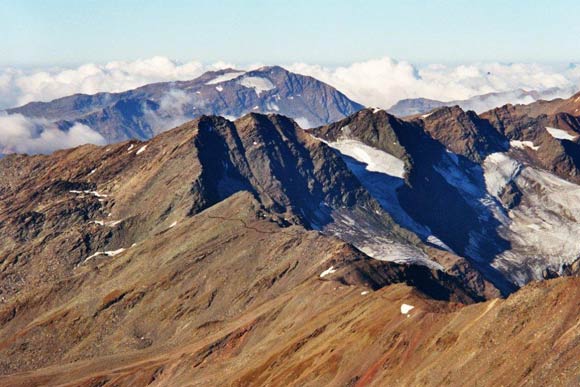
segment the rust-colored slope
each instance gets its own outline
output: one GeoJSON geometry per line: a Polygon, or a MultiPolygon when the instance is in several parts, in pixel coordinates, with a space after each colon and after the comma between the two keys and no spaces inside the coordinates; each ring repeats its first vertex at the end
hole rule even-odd
{"type": "Polygon", "coordinates": [[[360,386],[373,385],[430,386],[443,385],[516,386],[575,385],[580,375],[580,333],[578,317],[580,283],[578,279],[566,278],[530,285],[506,300],[499,299],[469,306],[460,306],[427,299],[404,285],[393,285],[363,296],[359,289],[329,281],[311,280],[292,292],[266,303],[215,333],[188,345],[173,346],[162,353],[104,357],[99,359],[49,368],[0,380],[5,385],[54,385],[62,383],[72,385],[174,385],[191,386],[214,385],[339,385],[360,386]],[[404,303],[415,306],[407,315],[401,314],[400,307],[404,303]]]}

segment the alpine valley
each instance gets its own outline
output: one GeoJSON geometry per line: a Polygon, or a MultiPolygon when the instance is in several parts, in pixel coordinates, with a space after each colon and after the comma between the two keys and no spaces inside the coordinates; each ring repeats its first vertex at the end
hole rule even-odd
{"type": "Polygon", "coordinates": [[[496,106],[479,114],[456,105],[414,110],[401,102],[401,117],[376,108],[365,108],[323,82],[273,66],[250,71],[220,70],[189,81],[151,84],[127,92],[77,95],[10,109],[5,113],[46,120],[65,131],[79,122],[102,134],[108,145],[85,145],[44,155],[24,155],[3,148],[0,163],[0,386],[255,386],[438,386],[443,385],[518,386],[571,386],[580,384],[580,93],[566,99],[543,100],[535,94],[531,104],[496,106]]]}

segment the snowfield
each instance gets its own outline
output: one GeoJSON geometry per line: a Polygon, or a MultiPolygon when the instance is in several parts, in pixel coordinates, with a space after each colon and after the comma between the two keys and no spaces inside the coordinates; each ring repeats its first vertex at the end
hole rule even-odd
{"type": "Polygon", "coordinates": [[[533,150],[538,150],[539,148],[539,146],[535,146],[532,141],[523,141],[513,140],[511,141],[510,142],[510,146],[516,148],[520,149],[529,148],[533,150]]]}
{"type": "Polygon", "coordinates": [[[247,76],[238,81],[239,84],[247,88],[253,88],[258,96],[263,92],[271,90],[275,88],[274,84],[268,79],[263,77],[247,76]]]}
{"type": "Polygon", "coordinates": [[[362,143],[361,141],[346,139],[327,144],[338,150],[341,154],[349,156],[362,163],[367,164],[366,170],[370,172],[377,172],[400,178],[404,178],[405,172],[405,165],[403,161],[385,152],[362,143]]]}
{"type": "Polygon", "coordinates": [[[485,181],[487,189],[487,192],[497,198],[506,185],[513,181],[520,171],[521,171],[522,165],[509,157],[503,153],[493,153],[484,160],[485,181]]]}
{"type": "Polygon", "coordinates": [[[574,140],[579,136],[575,135],[571,135],[568,131],[560,129],[551,127],[546,127],[546,129],[551,136],[557,139],[566,140],[574,140]]]}
{"type": "Polygon", "coordinates": [[[206,85],[212,85],[233,80],[245,74],[245,72],[228,72],[213,79],[207,82],[206,85]]]}

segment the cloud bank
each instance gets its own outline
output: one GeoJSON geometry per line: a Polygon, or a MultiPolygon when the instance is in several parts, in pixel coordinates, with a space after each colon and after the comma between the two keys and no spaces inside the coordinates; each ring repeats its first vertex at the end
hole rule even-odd
{"type": "MultiPolygon", "coordinates": [[[[352,99],[366,106],[388,108],[401,99],[421,97],[443,101],[464,100],[482,94],[513,91],[518,89],[543,91],[556,89],[549,93],[544,91],[543,96],[566,97],[580,89],[580,67],[572,66],[557,68],[545,65],[520,63],[511,64],[493,63],[477,63],[451,66],[436,64],[418,66],[405,61],[398,61],[391,58],[380,58],[338,67],[326,67],[314,64],[296,63],[284,66],[289,70],[319,79],[335,87],[352,99]]],[[[223,62],[207,64],[197,61],[182,63],[163,57],[154,57],[149,59],[130,61],[116,61],[104,64],[85,64],[72,69],[54,68],[35,71],[15,68],[0,68],[0,109],[17,106],[33,101],[47,101],[76,93],[119,92],[155,82],[194,79],[206,71],[232,67],[246,70],[259,67],[263,64],[240,66],[223,62]]],[[[19,115],[0,115],[0,152],[45,153],[86,143],[104,144],[105,140],[100,134],[88,127],[77,123],[67,131],[61,131],[54,125],[46,121],[26,118],[19,115]]],[[[158,111],[148,113],[152,122],[157,119],[160,130],[176,126],[190,118],[192,113],[186,110],[191,101],[184,93],[174,92],[164,98],[158,111]]],[[[533,101],[519,98],[520,93],[515,92],[501,96],[501,103],[528,103],[533,101]]],[[[494,102],[488,99],[487,104],[494,102]]]]}
{"type": "MultiPolygon", "coordinates": [[[[326,67],[314,64],[296,63],[285,66],[289,70],[317,78],[335,87],[354,100],[365,105],[388,108],[401,99],[422,97],[444,101],[467,99],[474,96],[494,92],[504,92],[519,89],[543,91],[552,88],[575,90],[580,89],[580,67],[555,68],[545,65],[521,63],[508,64],[494,63],[477,63],[452,66],[437,64],[420,66],[386,57],[338,67],[326,67]]],[[[119,92],[155,82],[193,79],[207,71],[231,67],[245,70],[262,65],[243,66],[222,62],[207,64],[197,61],[182,63],[163,57],[154,57],[149,59],[130,61],[116,61],[104,64],[87,64],[69,69],[60,68],[36,71],[0,67],[0,109],[17,106],[33,101],[47,101],[76,93],[119,92]]]]}
{"type": "Polygon", "coordinates": [[[119,92],[135,88],[150,83],[165,81],[186,80],[195,78],[206,71],[234,66],[224,62],[219,62],[209,65],[205,65],[197,61],[182,63],[177,62],[164,57],[154,57],[149,59],[132,61],[115,61],[104,64],[86,64],[70,69],[55,68],[36,71],[11,68],[0,68],[0,109],[18,106],[34,101],[48,101],[76,93],[93,94],[99,92],[119,92]]]}
{"type": "Polygon", "coordinates": [[[8,115],[4,114],[0,116],[0,154],[15,153],[50,153],[58,149],[70,148],[89,143],[100,145],[105,145],[106,141],[104,137],[84,124],[77,123],[67,130],[61,130],[55,125],[45,120],[28,118],[18,114],[8,115]]]}
{"type": "Polygon", "coordinates": [[[401,99],[412,98],[425,98],[443,101],[462,100],[478,95],[497,92],[505,92],[518,89],[543,91],[552,88],[566,89],[570,94],[580,89],[580,68],[571,66],[562,70],[537,64],[513,64],[485,63],[451,66],[436,64],[419,66],[403,61],[397,61],[390,58],[382,58],[368,61],[354,63],[350,65],[334,68],[298,63],[287,67],[292,71],[317,78],[335,87],[356,101],[369,106],[388,108],[401,99]]]}

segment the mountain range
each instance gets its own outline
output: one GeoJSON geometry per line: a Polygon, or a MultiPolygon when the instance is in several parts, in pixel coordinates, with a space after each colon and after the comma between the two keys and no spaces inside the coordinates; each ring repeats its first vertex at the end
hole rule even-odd
{"type": "MultiPolygon", "coordinates": [[[[249,73],[225,71],[203,75],[191,90],[215,94],[222,103],[248,92],[248,106],[280,97],[276,113],[230,111],[237,119],[202,113],[170,130],[142,132],[142,138],[109,120],[100,132],[136,137],[102,146],[86,145],[45,155],[9,154],[0,160],[0,386],[72,385],[89,386],[160,385],[463,385],[470,380],[482,385],[575,385],[580,374],[580,258],[580,204],[580,93],[570,98],[499,107],[480,114],[454,106],[437,108],[426,114],[400,118],[380,109],[363,108],[327,86],[311,80],[326,93],[305,93],[306,77],[295,80],[303,88],[298,102],[282,92],[294,75],[276,67],[249,73]],[[284,108],[316,125],[309,129],[281,113],[284,108]],[[275,72],[287,81],[277,83],[275,72]]],[[[11,113],[41,116],[64,125],[100,116],[108,109],[105,96],[75,96],[45,104],[31,104],[11,113]]],[[[151,86],[140,92],[162,95],[173,85],[151,86]]],[[[157,115],[170,122],[174,114],[157,115]]]]}
{"type": "Polygon", "coordinates": [[[448,106],[448,107],[457,106],[461,107],[465,111],[472,110],[478,113],[482,113],[491,109],[508,104],[529,104],[541,100],[552,100],[558,98],[567,97],[573,94],[576,90],[557,88],[550,88],[540,91],[533,90],[529,91],[520,89],[510,91],[489,93],[475,96],[462,100],[454,100],[445,102],[431,99],[423,98],[402,99],[392,106],[387,111],[391,114],[402,117],[424,114],[441,107],[448,106]]]}

